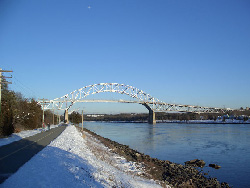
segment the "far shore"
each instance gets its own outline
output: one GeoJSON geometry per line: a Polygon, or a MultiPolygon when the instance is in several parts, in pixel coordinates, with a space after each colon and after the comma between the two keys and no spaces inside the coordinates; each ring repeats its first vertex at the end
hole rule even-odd
{"type": "MultiPolygon", "coordinates": [[[[205,120],[156,120],[156,123],[169,123],[186,124],[250,124],[250,121],[244,121],[246,122],[241,121],[237,122],[238,121],[221,121],[205,120]]],[[[91,122],[100,122],[117,123],[149,123],[146,121],[88,121],[91,122]]],[[[88,122],[87,120],[86,122],[88,122]]]]}

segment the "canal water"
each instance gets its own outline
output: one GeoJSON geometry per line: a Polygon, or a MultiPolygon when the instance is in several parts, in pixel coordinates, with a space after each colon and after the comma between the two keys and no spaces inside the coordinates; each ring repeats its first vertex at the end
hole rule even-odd
{"type": "Polygon", "coordinates": [[[250,124],[186,124],[164,123],[159,123],[155,125],[150,125],[146,123],[117,123],[95,122],[84,122],[84,127],[102,136],[118,142],[122,144],[129,145],[130,147],[150,156],[156,158],[182,164],[186,161],[194,159],[201,159],[205,161],[207,166],[202,169],[204,172],[208,172],[210,177],[216,177],[221,182],[227,182],[232,186],[238,188],[243,188],[250,187],[250,124]],[[208,167],[210,163],[218,164],[222,167],[218,170],[208,167]]]}

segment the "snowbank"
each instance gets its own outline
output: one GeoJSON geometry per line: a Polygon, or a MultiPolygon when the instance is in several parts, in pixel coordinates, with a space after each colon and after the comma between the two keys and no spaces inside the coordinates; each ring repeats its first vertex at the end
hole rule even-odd
{"type": "Polygon", "coordinates": [[[108,148],[101,144],[97,140],[87,133],[83,135],[73,126],[68,126],[65,131],[48,146],[36,155],[0,186],[5,187],[60,187],[136,187],[161,187],[155,181],[142,178],[138,175],[145,173],[143,171],[143,167],[132,162],[127,162],[124,158],[109,152],[108,148]]]}

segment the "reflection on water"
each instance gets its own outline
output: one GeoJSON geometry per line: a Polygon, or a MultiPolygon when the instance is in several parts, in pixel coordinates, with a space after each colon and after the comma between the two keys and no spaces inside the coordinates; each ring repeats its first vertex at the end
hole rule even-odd
{"type": "Polygon", "coordinates": [[[201,159],[205,161],[207,165],[210,163],[215,163],[223,167],[221,169],[217,170],[207,167],[203,168],[205,172],[209,171],[209,176],[216,177],[222,182],[227,182],[235,187],[250,187],[250,183],[248,179],[250,176],[250,149],[249,145],[250,141],[250,125],[244,124],[179,124],[161,123],[154,125],[150,125],[146,123],[114,123],[92,122],[84,122],[84,126],[88,129],[93,131],[102,136],[118,142],[122,144],[128,145],[132,148],[156,158],[183,164],[186,161],[194,159],[201,159]]]}

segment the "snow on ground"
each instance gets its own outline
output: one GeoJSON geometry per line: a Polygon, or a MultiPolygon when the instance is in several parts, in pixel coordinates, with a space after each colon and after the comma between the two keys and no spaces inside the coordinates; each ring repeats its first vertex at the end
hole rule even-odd
{"type": "Polygon", "coordinates": [[[132,162],[128,162],[123,158],[115,154],[109,152],[109,149],[103,145],[97,140],[87,133],[82,134],[73,126],[68,126],[63,133],[29,161],[25,164],[14,174],[5,181],[1,186],[10,188],[19,187],[54,187],[52,188],[61,187],[141,187],[159,187],[161,186],[154,181],[137,176],[144,173],[142,166],[132,162]]]}
{"type": "MultiPolygon", "coordinates": [[[[18,141],[24,138],[29,137],[41,132],[43,130],[40,128],[38,129],[30,130],[22,131],[18,133],[14,133],[10,136],[9,137],[0,139],[0,147],[4,145],[10,144],[11,143],[15,141],[18,141]]],[[[51,125],[50,128],[54,128],[58,126],[59,125],[51,125]]]]}

